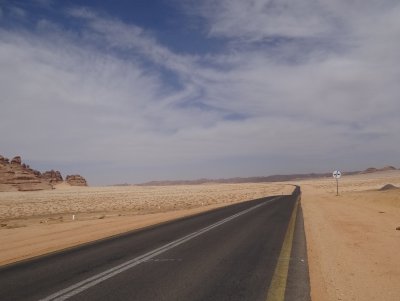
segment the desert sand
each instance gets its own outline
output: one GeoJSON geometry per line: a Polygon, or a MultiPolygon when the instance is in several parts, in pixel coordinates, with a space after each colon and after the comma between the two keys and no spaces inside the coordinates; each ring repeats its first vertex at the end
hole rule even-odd
{"type": "Polygon", "coordinates": [[[391,301],[400,300],[400,231],[396,230],[400,223],[400,190],[377,191],[386,184],[392,184],[400,188],[400,171],[392,171],[353,176],[345,176],[340,179],[340,195],[336,197],[336,183],[334,179],[324,179],[297,182],[302,188],[302,201],[308,249],[312,300],[318,301],[345,300],[370,300],[391,301]]]}
{"type": "Polygon", "coordinates": [[[274,195],[289,194],[295,189],[291,184],[213,184],[178,186],[160,186],[88,187],[72,187],[61,183],[56,190],[31,192],[0,192],[0,266],[25,259],[70,247],[136,229],[238,202],[274,195]]]}

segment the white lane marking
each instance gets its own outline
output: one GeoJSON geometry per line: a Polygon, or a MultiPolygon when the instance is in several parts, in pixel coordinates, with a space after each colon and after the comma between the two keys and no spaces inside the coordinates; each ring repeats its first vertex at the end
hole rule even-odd
{"type": "Polygon", "coordinates": [[[281,198],[282,197],[277,197],[240,212],[222,220],[183,237],[169,243],[165,245],[133,259],[86,279],[68,287],[50,295],[39,301],[47,301],[56,300],[58,301],[65,300],[102,282],[133,267],[138,265],[143,262],[147,261],[167,251],[188,241],[213,229],[221,225],[238,217],[262,206],[281,198]]]}

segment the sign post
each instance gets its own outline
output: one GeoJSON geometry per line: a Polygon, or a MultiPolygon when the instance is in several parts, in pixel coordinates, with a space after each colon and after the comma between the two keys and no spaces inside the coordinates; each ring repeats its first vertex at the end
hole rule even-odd
{"type": "Polygon", "coordinates": [[[339,196],[339,187],[338,182],[340,181],[338,181],[341,176],[341,172],[337,170],[336,169],[333,173],[333,177],[336,179],[337,189],[337,194],[335,195],[339,196]]]}

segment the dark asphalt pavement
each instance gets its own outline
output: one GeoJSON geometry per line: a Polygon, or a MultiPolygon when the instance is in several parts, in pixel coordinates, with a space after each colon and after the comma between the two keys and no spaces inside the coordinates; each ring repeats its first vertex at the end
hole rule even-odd
{"type": "MultiPolygon", "coordinates": [[[[266,300],[267,293],[281,249],[291,214],[297,199],[297,195],[270,197],[238,204],[136,231],[39,258],[0,268],[0,300],[41,300],[53,295],[55,300],[67,299],[72,300],[266,300]],[[243,213],[243,211],[258,205],[258,207],[243,213]],[[52,295],[60,291],[65,293],[52,295]],[[183,240],[180,239],[194,233],[183,240]],[[223,223],[215,224],[226,219],[223,223]],[[214,224],[212,228],[207,227],[214,224]]],[[[309,289],[307,260],[301,209],[298,214],[289,269],[288,284],[286,291],[286,300],[309,300],[309,289]]]]}

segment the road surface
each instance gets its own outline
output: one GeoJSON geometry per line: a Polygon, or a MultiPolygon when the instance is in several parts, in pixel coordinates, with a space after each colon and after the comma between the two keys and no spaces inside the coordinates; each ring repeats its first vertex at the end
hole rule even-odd
{"type": "Polygon", "coordinates": [[[269,197],[238,204],[121,235],[32,260],[0,268],[0,300],[179,300],[284,300],[309,301],[309,287],[306,249],[301,209],[298,202],[299,187],[293,195],[269,197]]]}

